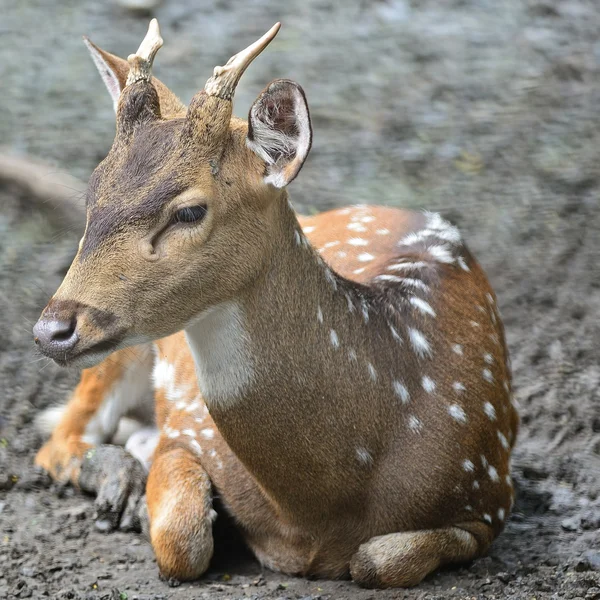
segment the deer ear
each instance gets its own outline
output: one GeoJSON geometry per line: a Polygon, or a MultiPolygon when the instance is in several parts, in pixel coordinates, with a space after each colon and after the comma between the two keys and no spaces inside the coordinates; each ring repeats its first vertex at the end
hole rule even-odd
{"type": "Polygon", "coordinates": [[[269,84],[257,98],[250,110],[249,117],[247,145],[254,152],[266,163],[267,169],[266,183],[278,188],[285,187],[295,178],[304,163],[312,144],[312,132],[308,107],[303,89],[294,82],[287,80],[275,80],[269,84]]]}
{"type": "MultiPolygon", "coordinates": [[[[88,38],[84,36],[84,41],[99,72],[112,98],[115,113],[117,109],[120,95],[126,84],[129,72],[129,65],[127,61],[101,49],[91,42],[88,38]]],[[[161,116],[167,119],[186,115],[186,107],[169,88],[156,78],[152,76],[152,82],[157,91],[160,105],[161,116]]]]}
{"type": "Polygon", "coordinates": [[[116,113],[119,98],[122,90],[125,86],[129,70],[129,66],[127,61],[109,53],[101,49],[94,44],[86,37],[84,37],[84,42],[89,51],[94,62],[110,94],[113,101],[113,105],[116,113]]]}

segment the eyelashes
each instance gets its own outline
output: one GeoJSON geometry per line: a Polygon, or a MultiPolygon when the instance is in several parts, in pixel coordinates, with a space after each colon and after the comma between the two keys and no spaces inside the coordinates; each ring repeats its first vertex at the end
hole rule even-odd
{"type": "Polygon", "coordinates": [[[176,212],[173,218],[173,223],[195,223],[199,222],[203,220],[207,213],[207,207],[203,205],[199,205],[182,208],[176,212]]]}

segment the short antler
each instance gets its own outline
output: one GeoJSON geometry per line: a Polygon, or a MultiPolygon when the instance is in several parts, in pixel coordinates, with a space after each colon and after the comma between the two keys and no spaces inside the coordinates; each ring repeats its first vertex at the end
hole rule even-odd
{"type": "Polygon", "coordinates": [[[136,53],[129,55],[128,60],[130,67],[130,71],[127,80],[127,85],[143,80],[150,81],[152,76],[152,66],[156,54],[163,44],[163,40],[161,36],[157,19],[152,19],[149,25],[148,31],[144,39],[140,45],[136,53]]]}
{"type": "Polygon", "coordinates": [[[243,73],[250,64],[266,47],[274,38],[282,25],[278,22],[264,35],[258,40],[244,50],[231,57],[225,66],[219,66],[215,67],[212,77],[209,78],[205,86],[205,92],[211,96],[216,96],[224,99],[229,100],[233,97],[236,87],[243,73]]]}

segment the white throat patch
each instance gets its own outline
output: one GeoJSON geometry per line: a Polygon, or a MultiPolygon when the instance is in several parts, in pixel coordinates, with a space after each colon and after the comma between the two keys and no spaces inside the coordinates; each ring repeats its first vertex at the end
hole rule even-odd
{"type": "Polygon", "coordinates": [[[199,388],[208,407],[215,406],[226,408],[233,405],[247,390],[253,378],[254,372],[252,362],[247,347],[247,338],[243,324],[243,312],[236,302],[225,302],[206,310],[185,328],[185,334],[195,362],[199,388]]]}

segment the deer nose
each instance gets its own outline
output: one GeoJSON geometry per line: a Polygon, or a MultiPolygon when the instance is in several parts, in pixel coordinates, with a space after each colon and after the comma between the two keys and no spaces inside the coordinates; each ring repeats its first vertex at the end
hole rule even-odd
{"type": "Polygon", "coordinates": [[[64,320],[48,318],[40,318],[33,329],[34,340],[44,354],[52,358],[64,359],[68,353],[72,350],[78,341],[79,337],[76,331],[76,320],[64,320]]]}

